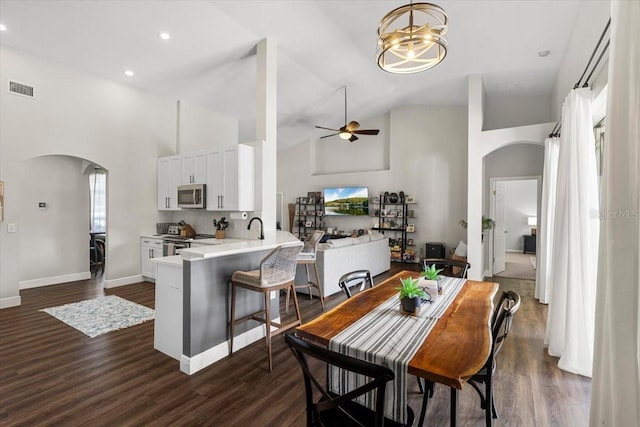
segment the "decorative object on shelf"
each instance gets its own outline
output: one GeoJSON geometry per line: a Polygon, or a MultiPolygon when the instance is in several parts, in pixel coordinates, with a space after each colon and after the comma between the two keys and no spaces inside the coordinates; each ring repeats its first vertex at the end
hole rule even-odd
{"type": "Polygon", "coordinates": [[[307,199],[307,203],[309,204],[313,204],[320,203],[320,200],[322,196],[322,193],[320,192],[308,192],[307,199]]]}
{"type": "Polygon", "coordinates": [[[407,239],[407,246],[414,246],[414,240],[412,238],[408,238],[410,239],[407,239]]]}
{"type": "Polygon", "coordinates": [[[528,217],[528,222],[527,222],[529,226],[532,226],[531,231],[531,235],[536,235],[537,233],[537,217],[533,216],[534,217],[528,217]]]}
{"type": "Polygon", "coordinates": [[[405,199],[405,203],[409,204],[410,203],[415,203],[415,197],[411,196],[406,196],[405,199]]]}
{"type": "Polygon", "coordinates": [[[390,193],[388,197],[388,203],[398,203],[399,199],[399,198],[398,194],[394,192],[395,193],[390,193]]]}
{"type": "Polygon", "coordinates": [[[404,191],[400,191],[399,194],[401,204],[402,203],[406,202],[405,201],[405,195],[404,191]]]}
{"type": "Polygon", "coordinates": [[[415,232],[415,225],[413,224],[407,224],[406,231],[409,232],[415,232]]]}
{"type": "Polygon", "coordinates": [[[334,133],[320,137],[321,139],[337,135],[342,139],[353,142],[359,139],[355,134],[364,135],[378,135],[379,131],[378,129],[361,130],[357,130],[360,124],[355,121],[347,122],[347,90],[346,85],[341,88],[344,88],[344,116],[345,118],[343,126],[337,129],[319,126],[315,126],[316,128],[333,131],[334,133]]]}
{"type": "Polygon", "coordinates": [[[448,17],[443,8],[431,3],[412,3],[394,9],[384,16],[378,27],[378,38],[377,61],[379,67],[385,71],[396,74],[404,74],[415,73],[429,69],[437,65],[445,58],[447,51],[447,42],[444,37],[448,28],[448,17]]]}
{"type": "MultiPolygon", "coordinates": [[[[490,218],[486,217],[483,214],[482,219],[482,232],[481,241],[483,241],[484,235],[485,230],[489,230],[494,228],[496,224],[495,221],[490,218]]],[[[466,220],[460,220],[459,223],[462,227],[462,228],[467,229],[468,225],[466,220]]]]}
{"type": "Polygon", "coordinates": [[[428,295],[418,284],[420,280],[409,277],[408,278],[400,279],[401,283],[400,287],[394,288],[399,291],[399,296],[401,303],[401,311],[407,314],[418,316],[421,305],[421,298],[427,298],[428,295]]]}

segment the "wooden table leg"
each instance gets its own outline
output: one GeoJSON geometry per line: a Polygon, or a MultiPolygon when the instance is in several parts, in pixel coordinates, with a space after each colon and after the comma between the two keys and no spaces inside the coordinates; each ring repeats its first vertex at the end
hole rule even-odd
{"type": "Polygon", "coordinates": [[[459,391],[455,387],[451,387],[451,394],[450,425],[451,427],[455,427],[457,424],[457,413],[458,399],[459,391]]]}

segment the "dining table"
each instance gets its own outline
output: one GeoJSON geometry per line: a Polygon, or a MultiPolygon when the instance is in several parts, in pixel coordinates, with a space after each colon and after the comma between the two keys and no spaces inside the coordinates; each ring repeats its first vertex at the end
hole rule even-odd
{"type": "MultiPolygon", "coordinates": [[[[492,340],[490,325],[493,309],[493,299],[498,290],[498,283],[471,280],[467,280],[439,317],[408,363],[407,373],[434,383],[439,383],[449,387],[451,396],[450,409],[451,426],[456,426],[457,420],[458,394],[470,377],[479,372],[488,359],[491,350],[492,340]]],[[[416,271],[403,270],[370,289],[359,293],[296,329],[298,335],[305,339],[327,347],[332,339],[376,308],[398,294],[397,288],[400,284],[400,279],[409,277],[416,278],[420,275],[416,271]]],[[[398,311],[401,303],[398,298],[398,311]]],[[[422,413],[420,423],[424,422],[422,413]]],[[[405,338],[411,340],[411,335],[405,338]]]]}

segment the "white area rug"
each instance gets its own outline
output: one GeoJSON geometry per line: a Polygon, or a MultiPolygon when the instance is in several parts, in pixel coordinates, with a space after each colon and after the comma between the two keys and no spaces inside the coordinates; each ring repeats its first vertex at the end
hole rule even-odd
{"type": "Polygon", "coordinates": [[[149,308],[116,296],[107,296],[94,299],[40,310],[47,313],[92,338],[104,333],[129,327],[154,319],[154,310],[149,308]]]}
{"type": "Polygon", "coordinates": [[[537,260],[535,256],[530,256],[530,261],[534,270],[537,269],[537,260]]]}

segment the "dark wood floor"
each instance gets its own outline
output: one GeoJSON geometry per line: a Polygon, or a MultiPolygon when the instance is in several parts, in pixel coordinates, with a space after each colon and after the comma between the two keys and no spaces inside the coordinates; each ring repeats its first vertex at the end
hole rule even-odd
{"type": "MultiPolygon", "coordinates": [[[[91,339],[40,310],[109,293],[154,308],[154,285],[146,282],[104,291],[99,283],[84,281],[21,291],[22,306],[0,310],[0,425],[59,425],[85,425],[100,426],[151,425],[275,426],[304,425],[304,392],[301,373],[292,355],[279,336],[273,345],[274,370],[270,375],[266,370],[266,352],[262,340],[191,376],[179,372],[179,363],[153,349],[153,321],[91,339]]],[[[546,307],[533,300],[533,281],[498,279],[502,288],[515,290],[522,295],[522,307],[516,315],[512,332],[500,355],[495,390],[499,417],[495,426],[587,426],[591,380],[558,370],[557,360],[548,356],[543,347],[546,307]]],[[[461,394],[459,421],[461,426],[480,426],[484,424],[477,396],[469,386],[461,394]]],[[[448,426],[448,391],[443,387],[436,387],[436,396],[429,404],[428,425],[448,426]]],[[[310,319],[320,312],[319,301],[300,296],[303,318],[310,319]]],[[[421,398],[415,384],[409,392],[409,404],[419,412],[421,398]]],[[[408,265],[393,264],[390,272],[376,278],[376,283],[408,265]]],[[[337,295],[326,300],[329,309],[343,300],[343,296],[337,295]]]]}

